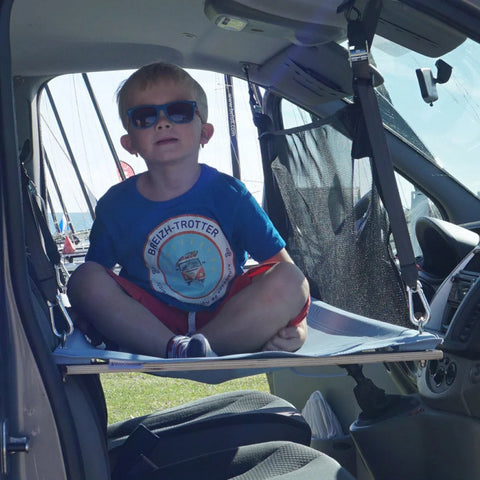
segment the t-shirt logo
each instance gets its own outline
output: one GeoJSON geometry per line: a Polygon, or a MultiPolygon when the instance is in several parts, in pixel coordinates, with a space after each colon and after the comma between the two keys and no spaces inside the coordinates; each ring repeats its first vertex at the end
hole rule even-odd
{"type": "Polygon", "coordinates": [[[233,255],[229,243],[217,222],[209,218],[198,215],[183,215],[176,217],[170,218],[155,228],[148,236],[144,249],[144,260],[149,273],[149,278],[151,285],[154,290],[175,298],[182,302],[199,304],[209,306],[224,296],[230,282],[235,276],[235,271],[233,255]]]}

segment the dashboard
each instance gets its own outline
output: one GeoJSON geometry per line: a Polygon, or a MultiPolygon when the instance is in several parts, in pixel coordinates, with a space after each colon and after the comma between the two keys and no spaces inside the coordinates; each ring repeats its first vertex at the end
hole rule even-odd
{"type": "Polygon", "coordinates": [[[424,330],[441,335],[444,339],[441,348],[445,354],[443,360],[429,361],[419,370],[417,382],[420,394],[435,407],[480,418],[480,237],[472,231],[441,220],[424,217],[418,220],[417,231],[421,233],[418,238],[423,254],[421,265],[420,278],[434,293],[430,302],[431,318],[424,330]]]}
{"type": "Polygon", "coordinates": [[[445,305],[440,330],[445,336],[443,346],[445,350],[461,352],[473,356],[480,356],[480,248],[476,247],[466,265],[458,269],[449,277],[450,289],[445,305]]]}

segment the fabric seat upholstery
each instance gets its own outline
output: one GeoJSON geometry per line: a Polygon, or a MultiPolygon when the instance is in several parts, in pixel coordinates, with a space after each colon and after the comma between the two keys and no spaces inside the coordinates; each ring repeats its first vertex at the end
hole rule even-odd
{"type": "Polygon", "coordinates": [[[188,457],[206,454],[210,452],[251,444],[282,440],[309,445],[311,440],[311,429],[298,410],[285,400],[265,392],[253,391],[237,391],[220,394],[194,401],[178,407],[125,421],[108,426],[107,435],[112,468],[115,468],[119,458],[125,457],[122,446],[140,424],[144,426],[157,436],[154,449],[149,453],[149,457],[158,465],[181,461],[188,457]]]}
{"type": "Polygon", "coordinates": [[[309,447],[289,442],[270,442],[261,444],[244,446],[237,448],[223,450],[202,456],[164,466],[153,473],[147,478],[151,480],[182,480],[190,478],[197,480],[267,480],[271,479],[294,480],[310,480],[314,479],[329,480],[354,480],[353,476],[333,459],[322,453],[309,447]]]}

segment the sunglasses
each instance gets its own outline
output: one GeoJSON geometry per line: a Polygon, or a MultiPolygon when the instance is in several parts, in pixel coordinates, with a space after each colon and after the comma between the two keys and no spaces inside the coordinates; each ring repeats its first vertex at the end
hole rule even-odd
{"type": "Polygon", "coordinates": [[[157,123],[161,111],[163,111],[167,119],[172,122],[178,124],[183,124],[191,122],[193,120],[197,107],[197,102],[193,101],[176,101],[161,105],[143,105],[131,108],[126,112],[132,126],[138,129],[145,129],[151,127],[157,123]]]}

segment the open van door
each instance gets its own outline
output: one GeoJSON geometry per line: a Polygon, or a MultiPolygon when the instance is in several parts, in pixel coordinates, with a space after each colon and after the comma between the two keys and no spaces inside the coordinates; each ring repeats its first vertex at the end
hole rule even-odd
{"type": "Polygon", "coordinates": [[[38,309],[34,302],[29,285],[22,210],[19,152],[17,143],[12,78],[10,64],[10,17],[13,1],[0,1],[0,124],[0,168],[2,173],[0,184],[0,238],[1,242],[0,259],[0,410],[1,433],[0,478],[35,478],[76,479],[85,478],[73,419],[66,399],[61,376],[48,353],[47,345],[35,319],[38,309]]]}

